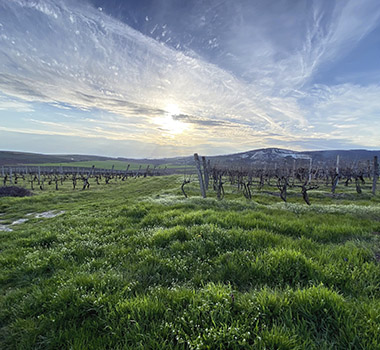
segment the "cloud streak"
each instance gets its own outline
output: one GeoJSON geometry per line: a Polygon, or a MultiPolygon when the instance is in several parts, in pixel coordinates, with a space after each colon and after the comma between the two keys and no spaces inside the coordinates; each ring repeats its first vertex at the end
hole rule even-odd
{"type": "Polygon", "coordinates": [[[195,2],[191,18],[199,24],[190,28],[190,21],[177,28],[171,25],[159,26],[148,16],[152,26],[144,33],[137,30],[86,2],[51,0],[0,0],[0,91],[19,102],[0,101],[0,111],[34,112],[37,104],[46,104],[71,114],[72,110],[93,111],[105,111],[106,115],[72,121],[48,122],[34,117],[34,129],[26,128],[24,132],[38,132],[37,123],[42,133],[72,134],[72,128],[77,128],[73,135],[87,137],[102,137],[112,140],[137,139],[142,142],[166,145],[178,143],[179,136],[183,139],[183,151],[203,145],[225,143],[226,151],[272,145],[274,140],[296,144],[300,150],[305,139],[339,137],[346,139],[352,138],[352,143],[373,147],[380,146],[367,124],[371,121],[378,125],[379,104],[370,103],[380,88],[344,84],[333,86],[312,84],[319,69],[351,49],[378,25],[380,14],[376,1],[365,0],[359,4],[353,0],[342,3],[312,2],[310,7],[302,1],[274,10],[263,5],[249,6],[242,2],[210,2],[207,12],[202,2],[195,2]],[[168,127],[157,122],[168,113],[167,105],[176,104],[181,112],[171,116],[172,120],[186,125],[183,132],[174,136],[165,131],[168,127]],[[193,33],[192,38],[184,39],[180,31],[193,33]],[[347,126],[343,117],[352,116],[356,117],[347,126]]]}

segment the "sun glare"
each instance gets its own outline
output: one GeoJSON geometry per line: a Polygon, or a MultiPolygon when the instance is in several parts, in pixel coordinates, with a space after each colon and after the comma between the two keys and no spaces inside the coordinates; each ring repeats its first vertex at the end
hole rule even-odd
{"type": "Polygon", "coordinates": [[[181,113],[179,108],[178,105],[174,104],[168,104],[165,109],[166,112],[172,116],[173,115],[179,115],[181,113]]]}
{"type": "Polygon", "coordinates": [[[182,133],[188,128],[187,124],[179,120],[176,120],[174,116],[182,114],[181,113],[180,108],[175,104],[168,104],[165,108],[165,114],[162,116],[156,119],[157,124],[167,133],[172,136],[177,135],[182,133]]]}

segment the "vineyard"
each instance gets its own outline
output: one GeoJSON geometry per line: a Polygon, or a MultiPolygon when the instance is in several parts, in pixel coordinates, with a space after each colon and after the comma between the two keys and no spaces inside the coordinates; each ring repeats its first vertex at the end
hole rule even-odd
{"type": "Polygon", "coordinates": [[[10,166],[6,167],[2,166],[1,171],[1,179],[3,186],[8,186],[19,185],[24,187],[28,187],[32,190],[38,189],[43,190],[49,186],[53,185],[56,191],[65,183],[71,183],[74,190],[77,188],[78,183],[83,190],[90,188],[90,181],[100,186],[101,182],[108,184],[112,181],[125,181],[128,177],[133,178],[152,176],[167,175],[172,173],[177,169],[167,169],[166,167],[162,169],[156,166],[151,167],[148,164],[144,169],[141,165],[132,171],[129,164],[125,170],[115,170],[113,165],[111,169],[99,169],[94,166],[90,168],[86,167],[50,166],[21,166],[14,167],[10,166]]]}
{"type": "Polygon", "coordinates": [[[223,199],[226,187],[230,186],[231,191],[240,192],[245,198],[250,199],[258,192],[280,197],[286,203],[290,197],[301,196],[306,204],[311,205],[309,192],[317,189],[320,196],[322,192],[327,196],[335,195],[338,186],[345,186],[345,192],[351,193],[351,187],[358,195],[375,194],[379,175],[379,166],[377,156],[372,161],[362,162],[362,164],[339,164],[339,155],[335,166],[328,166],[324,164],[313,167],[311,158],[306,166],[298,166],[295,158],[292,163],[285,163],[280,166],[273,164],[242,166],[229,166],[213,164],[207,159],[194,154],[194,164],[183,168],[151,166],[141,166],[132,170],[129,163],[125,170],[115,170],[113,164],[111,169],[104,169],[93,167],[45,166],[1,167],[1,179],[3,186],[21,185],[23,187],[29,187],[32,191],[36,189],[42,190],[51,185],[57,190],[65,183],[71,183],[73,189],[80,188],[84,190],[90,188],[91,184],[95,185],[108,184],[112,182],[125,181],[130,178],[167,175],[184,172],[184,179],[180,189],[187,199],[186,189],[191,182],[198,181],[201,195],[205,199],[208,191],[212,190],[218,199],[223,199]]]}
{"type": "MultiPolygon", "coordinates": [[[[299,188],[303,198],[306,204],[310,205],[308,190],[324,189],[328,193],[335,194],[339,182],[346,187],[353,184],[357,194],[362,194],[363,188],[374,195],[376,194],[376,188],[379,175],[379,167],[377,155],[375,156],[372,163],[368,161],[366,167],[354,165],[339,167],[339,155],[335,167],[328,167],[324,165],[314,168],[312,166],[312,161],[310,158],[308,167],[296,167],[296,160],[293,160],[293,166],[283,166],[278,168],[276,163],[273,167],[267,165],[263,168],[259,168],[254,166],[242,168],[242,167],[233,169],[215,165],[213,166],[202,156],[202,163],[196,153],[194,157],[198,172],[201,193],[204,198],[211,182],[218,199],[222,199],[225,193],[224,186],[227,180],[231,185],[236,185],[238,190],[240,190],[247,199],[251,199],[255,190],[261,191],[265,188],[277,188],[279,192],[278,194],[283,201],[287,203],[288,193],[295,189],[299,188]]],[[[269,194],[276,195],[274,192],[266,192],[269,194]]],[[[184,184],[188,183],[184,180],[184,184]]]]}

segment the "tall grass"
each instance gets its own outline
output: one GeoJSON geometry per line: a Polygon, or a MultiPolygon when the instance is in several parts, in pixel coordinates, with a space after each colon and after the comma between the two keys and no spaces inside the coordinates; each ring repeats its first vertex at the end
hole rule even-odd
{"type": "Polygon", "coordinates": [[[94,188],[89,191],[72,191],[69,187],[58,193],[50,191],[28,198],[0,198],[1,221],[8,224],[18,218],[30,218],[26,223],[12,226],[13,232],[0,232],[0,347],[4,349],[360,349],[380,349],[380,268],[375,255],[380,249],[380,224],[377,206],[371,200],[348,204],[337,202],[308,207],[297,204],[278,204],[263,200],[248,202],[233,196],[222,201],[194,197],[185,200],[180,193],[180,179],[175,177],[129,179],[126,183],[94,188]],[[65,214],[49,219],[37,219],[25,214],[63,209],[65,214]]]}

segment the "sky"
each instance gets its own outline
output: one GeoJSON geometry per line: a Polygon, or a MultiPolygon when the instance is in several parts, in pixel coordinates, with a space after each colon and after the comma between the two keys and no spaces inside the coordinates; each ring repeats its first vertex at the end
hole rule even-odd
{"type": "Polygon", "coordinates": [[[205,155],[225,154],[269,147],[297,150],[352,149],[380,149],[380,2],[375,0],[110,0],[0,0],[0,149],[31,152],[88,154],[140,158],[157,158],[190,155],[196,152],[205,155]]]}

